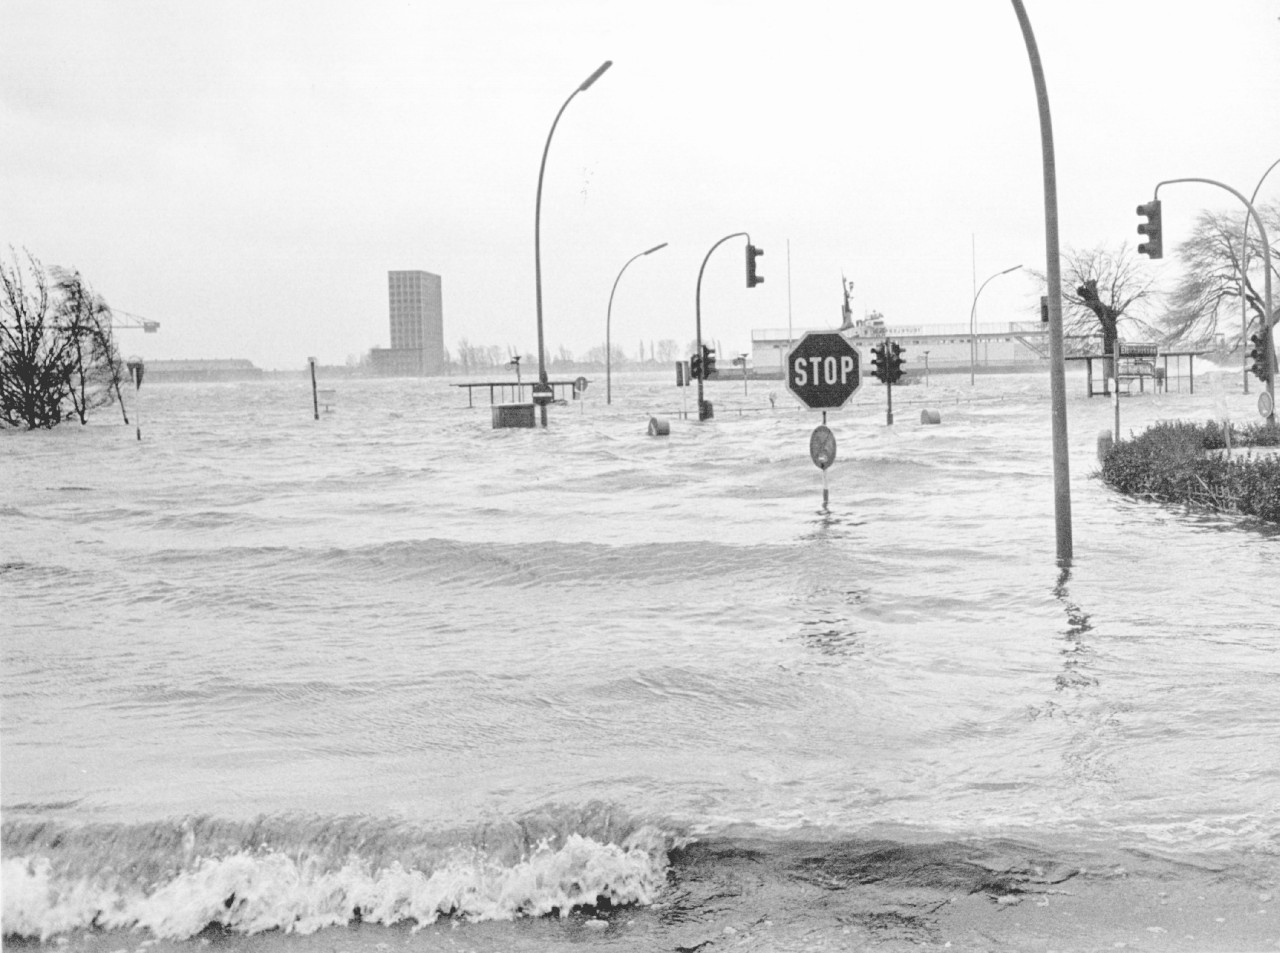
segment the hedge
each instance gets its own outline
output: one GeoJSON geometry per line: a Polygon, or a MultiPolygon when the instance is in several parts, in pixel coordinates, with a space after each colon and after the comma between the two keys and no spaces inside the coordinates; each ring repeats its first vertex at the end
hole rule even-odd
{"type": "Polygon", "coordinates": [[[1226,448],[1227,433],[1219,422],[1210,421],[1202,425],[1185,422],[1160,422],[1141,434],[1113,445],[1103,459],[1100,475],[1104,482],[1121,492],[1144,499],[1191,505],[1255,517],[1280,524],[1280,456],[1253,456],[1247,448],[1258,446],[1280,446],[1280,427],[1259,424],[1242,427],[1230,426],[1231,457],[1206,452],[1226,448]]]}

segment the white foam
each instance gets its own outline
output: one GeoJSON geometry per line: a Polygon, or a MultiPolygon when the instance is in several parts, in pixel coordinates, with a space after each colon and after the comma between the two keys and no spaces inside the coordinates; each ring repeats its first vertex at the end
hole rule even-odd
{"type": "Polygon", "coordinates": [[[562,917],[575,907],[598,904],[602,898],[615,905],[651,903],[665,881],[666,847],[659,832],[648,830],[635,833],[622,845],[604,844],[574,833],[557,850],[544,843],[514,865],[502,865],[475,851],[458,852],[433,871],[408,869],[397,863],[375,870],[355,856],[339,869],[323,869],[315,862],[274,851],[236,853],[220,858],[204,858],[166,882],[145,887],[127,883],[108,871],[90,878],[61,879],[44,857],[3,859],[3,927],[6,935],[46,938],[94,926],[110,930],[143,929],[162,939],[185,939],[214,924],[248,935],[274,929],[302,934],[360,919],[388,925],[412,920],[416,928],[435,922],[440,916],[456,916],[475,921],[546,915],[557,909],[562,917]]]}

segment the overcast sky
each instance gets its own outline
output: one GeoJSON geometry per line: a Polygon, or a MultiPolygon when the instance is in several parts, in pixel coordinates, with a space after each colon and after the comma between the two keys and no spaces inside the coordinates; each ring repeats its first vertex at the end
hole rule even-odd
{"type": "MultiPolygon", "coordinates": [[[[743,230],[763,249],[764,286],[745,289],[743,239],[724,243],[708,261],[702,289],[703,333],[731,353],[748,349],[752,328],[838,326],[842,274],[854,282],[854,313],[881,310],[890,324],[967,324],[975,284],[1014,264],[1043,270],[1045,253],[1039,123],[1027,53],[1009,0],[762,2],[549,0],[455,0],[440,2],[4,0],[0,35],[0,248],[28,249],[46,263],[78,268],[113,308],[162,322],[160,334],[123,331],[123,350],[150,358],[245,357],[266,368],[301,367],[309,354],[334,363],[388,343],[387,270],[422,269],[442,275],[446,347],[463,340],[536,351],[534,216],[539,163],[551,123],[565,99],[607,58],[614,66],[565,110],[550,146],[542,204],[542,262],[546,345],[579,353],[604,342],[609,293],[628,258],[665,240],[668,248],[632,263],[619,282],[612,313],[613,342],[633,356],[642,342],[694,338],[696,277],[708,250],[723,236],[743,230]]],[[[1191,176],[1223,180],[1248,196],[1280,151],[1280,3],[1275,0],[1025,0],[1046,73],[1053,116],[1063,248],[1137,243],[1135,209],[1162,179],[1191,176]]],[[[1230,195],[1203,185],[1162,188],[1167,254],[1203,208],[1231,208],[1230,195]]],[[[980,322],[1032,318],[1039,290],[1017,272],[988,284],[979,301],[980,322]]],[[[1261,198],[1280,198],[1280,170],[1264,183],[1261,198]]]]}

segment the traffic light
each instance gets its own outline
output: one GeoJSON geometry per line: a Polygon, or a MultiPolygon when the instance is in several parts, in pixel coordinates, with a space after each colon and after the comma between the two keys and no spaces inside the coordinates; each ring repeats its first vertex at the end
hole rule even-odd
{"type": "Polygon", "coordinates": [[[1049,323],[1049,316],[1048,295],[1042,297],[1041,295],[1040,304],[1041,323],[1049,323]]]}
{"type": "Polygon", "coordinates": [[[715,350],[706,345],[702,345],[702,355],[701,366],[706,378],[709,379],[714,376],[716,372],[715,355],[715,350]]]}
{"type": "Polygon", "coordinates": [[[764,255],[763,250],[748,243],[746,247],[746,287],[751,288],[758,284],[764,283],[764,277],[757,274],[756,257],[764,255]]]}
{"type": "Polygon", "coordinates": [[[872,360],[872,375],[882,382],[888,383],[889,378],[884,344],[876,345],[871,348],[872,360]]]}
{"type": "Polygon", "coordinates": [[[1137,250],[1139,254],[1146,254],[1152,259],[1162,259],[1161,202],[1155,198],[1151,202],[1137,206],[1137,215],[1147,217],[1147,222],[1141,223],[1137,226],[1137,234],[1146,236],[1147,241],[1138,245],[1137,250]]]}
{"type": "Polygon", "coordinates": [[[1250,371],[1261,381],[1265,383],[1270,379],[1270,368],[1268,339],[1269,335],[1265,332],[1259,332],[1250,336],[1250,341],[1254,346],[1248,355],[1252,361],[1250,371]]]}
{"type": "Polygon", "coordinates": [[[702,376],[702,359],[700,355],[695,354],[690,357],[690,379],[700,379],[702,376]]]}
{"type": "Polygon", "coordinates": [[[892,383],[897,382],[902,376],[902,366],[904,361],[901,355],[903,350],[900,344],[893,342],[889,342],[886,357],[887,370],[889,377],[887,382],[892,383]]]}

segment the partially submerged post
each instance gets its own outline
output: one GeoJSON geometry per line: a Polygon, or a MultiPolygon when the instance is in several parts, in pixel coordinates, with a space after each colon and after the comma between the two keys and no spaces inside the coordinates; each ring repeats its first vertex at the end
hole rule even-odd
{"type": "Polygon", "coordinates": [[[826,425],[826,412],[823,411],[823,424],[815,428],[811,435],[810,442],[810,457],[822,472],[823,494],[823,503],[824,507],[828,505],[829,499],[827,479],[827,469],[833,464],[836,457],[836,441],[833,433],[826,425]]]}
{"type": "Polygon", "coordinates": [[[319,409],[316,374],[316,357],[308,357],[313,394],[313,405],[314,419],[319,421],[319,409]]]}
{"type": "MultiPolygon", "coordinates": [[[[144,372],[144,361],[140,358],[134,358],[127,361],[127,368],[135,385],[135,396],[140,390],[144,372]]],[[[140,425],[141,416],[140,409],[140,394],[138,400],[138,405],[135,409],[136,437],[139,442],[141,440],[140,425]]]]}

